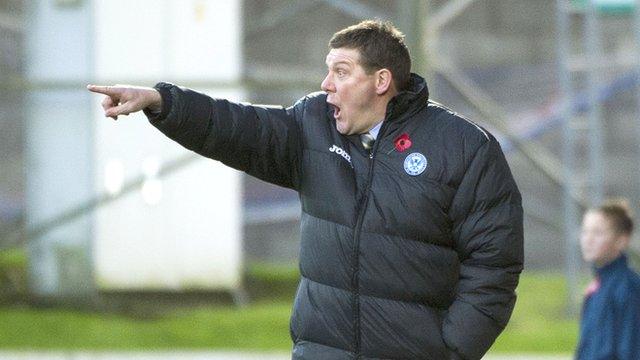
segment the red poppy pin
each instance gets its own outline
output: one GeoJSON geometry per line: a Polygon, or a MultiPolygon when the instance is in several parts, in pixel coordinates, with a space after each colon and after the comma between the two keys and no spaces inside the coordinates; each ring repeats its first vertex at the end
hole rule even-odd
{"type": "Polygon", "coordinates": [[[395,149],[400,152],[403,152],[411,147],[412,143],[410,138],[409,138],[408,134],[404,133],[403,133],[394,140],[395,149]]]}

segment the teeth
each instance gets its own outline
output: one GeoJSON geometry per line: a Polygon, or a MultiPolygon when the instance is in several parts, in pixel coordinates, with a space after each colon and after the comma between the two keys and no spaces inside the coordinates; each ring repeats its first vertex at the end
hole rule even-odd
{"type": "Polygon", "coordinates": [[[338,117],[340,113],[340,107],[332,103],[328,102],[328,105],[332,108],[334,113],[334,117],[338,117]]]}

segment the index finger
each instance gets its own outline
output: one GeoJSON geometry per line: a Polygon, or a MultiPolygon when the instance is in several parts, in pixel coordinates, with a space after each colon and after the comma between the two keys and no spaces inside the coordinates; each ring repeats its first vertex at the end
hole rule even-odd
{"type": "Polygon", "coordinates": [[[99,93],[110,96],[117,95],[119,94],[119,90],[112,86],[105,86],[93,85],[89,84],[91,85],[87,85],[87,89],[92,92],[99,93]]]}

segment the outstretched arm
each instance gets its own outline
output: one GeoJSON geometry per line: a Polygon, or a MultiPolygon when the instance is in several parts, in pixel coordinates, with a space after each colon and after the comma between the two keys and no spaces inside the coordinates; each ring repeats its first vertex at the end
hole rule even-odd
{"type": "Polygon", "coordinates": [[[90,85],[86,87],[91,91],[106,95],[102,103],[106,116],[115,119],[120,115],[124,115],[143,110],[152,124],[167,136],[186,148],[199,154],[222,162],[229,166],[271,183],[294,189],[298,187],[299,173],[299,161],[301,154],[301,144],[298,120],[304,100],[289,108],[234,103],[223,99],[216,99],[195,91],[166,83],[160,83],[153,88],[130,86],[102,86],[90,85]]]}

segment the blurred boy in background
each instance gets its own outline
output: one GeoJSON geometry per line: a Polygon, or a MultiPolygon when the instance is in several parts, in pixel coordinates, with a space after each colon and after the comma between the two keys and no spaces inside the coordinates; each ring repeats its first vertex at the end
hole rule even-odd
{"type": "Polygon", "coordinates": [[[581,248],[584,260],[592,264],[594,268],[595,278],[587,288],[582,313],[579,342],[575,359],[583,360],[608,359],[613,360],[640,359],[640,276],[628,267],[626,254],[633,229],[633,223],[628,203],[624,201],[610,201],[599,207],[588,210],[584,216],[580,241],[581,248]]]}

